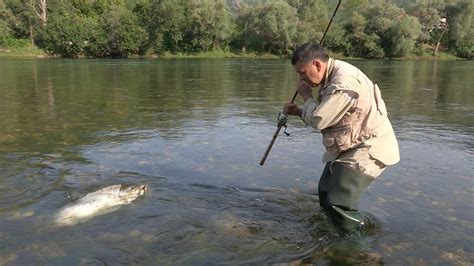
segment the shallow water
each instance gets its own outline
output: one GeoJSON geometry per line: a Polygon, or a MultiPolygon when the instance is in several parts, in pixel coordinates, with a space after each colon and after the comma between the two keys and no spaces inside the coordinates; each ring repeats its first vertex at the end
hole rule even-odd
{"type": "Polygon", "coordinates": [[[474,64],[470,62],[351,61],[380,85],[400,146],[402,161],[386,171],[371,186],[360,202],[360,208],[377,215],[381,229],[371,237],[343,237],[330,224],[320,210],[316,193],[319,176],[322,170],[321,156],[323,151],[320,134],[293,117],[289,122],[290,138],[280,134],[263,168],[258,164],[275,130],[277,111],[292,97],[296,76],[287,60],[216,59],[212,60],[1,60],[0,71],[0,264],[13,265],[38,264],[221,264],[310,263],[325,265],[338,263],[459,265],[474,263],[473,211],[474,173],[474,64]],[[148,183],[150,190],[146,196],[114,212],[73,227],[55,228],[50,220],[57,210],[75,198],[102,187],[117,184],[148,183]]]}

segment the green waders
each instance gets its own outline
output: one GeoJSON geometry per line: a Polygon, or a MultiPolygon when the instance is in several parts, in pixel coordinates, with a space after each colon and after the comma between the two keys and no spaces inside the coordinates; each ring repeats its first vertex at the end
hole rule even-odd
{"type": "Polygon", "coordinates": [[[351,232],[364,227],[366,222],[366,214],[361,213],[355,208],[362,194],[373,180],[373,177],[364,176],[352,169],[347,167],[340,163],[336,162],[326,164],[321,176],[318,187],[318,193],[320,201],[320,205],[330,218],[334,225],[346,232],[351,232]]]}

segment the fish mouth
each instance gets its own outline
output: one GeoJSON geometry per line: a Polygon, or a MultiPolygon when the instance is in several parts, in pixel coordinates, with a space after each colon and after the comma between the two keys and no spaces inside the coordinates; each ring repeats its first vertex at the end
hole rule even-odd
{"type": "Polygon", "coordinates": [[[140,195],[143,195],[147,193],[148,191],[148,185],[144,184],[139,186],[140,195]]]}
{"type": "Polygon", "coordinates": [[[134,185],[122,185],[120,193],[123,197],[136,197],[134,198],[144,195],[148,190],[148,185],[146,184],[138,184],[134,185]]]}

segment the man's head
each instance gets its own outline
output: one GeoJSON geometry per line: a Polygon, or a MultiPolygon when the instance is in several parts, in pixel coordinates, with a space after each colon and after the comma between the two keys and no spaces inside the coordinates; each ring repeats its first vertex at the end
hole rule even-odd
{"type": "Polygon", "coordinates": [[[311,85],[315,86],[319,85],[324,78],[324,75],[329,57],[327,53],[324,48],[317,44],[313,43],[306,43],[296,48],[296,49],[293,53],[291,61],[292,65],[294,65],[295,69],[299,75],[300,79],[305,81],[311,85]]]}

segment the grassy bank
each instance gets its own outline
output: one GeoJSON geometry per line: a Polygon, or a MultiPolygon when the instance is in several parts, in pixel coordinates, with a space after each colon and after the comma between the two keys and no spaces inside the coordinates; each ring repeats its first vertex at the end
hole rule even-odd
{"type": "Polygon", "coordinates": [[[438,52],[437,56],[432,55],[432,51],[428,50],[426,50],[420,55],[412,55],[402,58],[399,59],[402,60],[433,60],[446,61],[461,60],[465,60],[467,59],[460,58],[450,53],[443,51],[438,52]]]}
{"type": "MultiPolygon", "coordinates": [[[[371,59],[374,60],[387,60],[410,61],[410,60],[417,61],[429,61],[433,60],[440,61],[446,61],[467,60],[454,55],[450,53],[442,51],[440,52],[435,56],[432,55],[432,51],[427,50],[420,55],[421,54],[414,54],[403,57],[397,58],[371,59]]],[[[329,55],[334,58],[342,60],[370,60],[366,58],[350,57],[349,57],[342,54],[329,52],[329,55]]]]}
{"type": "MultiPolygon", "coordinates": [[[[162,58],[166,59],[183,58],[244,58],[267,59],[271,59],[288,58],[288,56],[284,56],[267,53],[263,53],[245,52],[247,53],[217,50],[219,51],[212,51],[188,54],[182,53],[171,53],[167,52],[161,56],[151,54],[143,56],[139,56],[133,55],[128,58],[162,58]]],[[[10,48],[0,47],[0,58],[12,57],[15,58],[54,58],[32,44],[28,44],[21,47],[16,47],[10,48]]],[[[464,60],[461,58],[457,57],[452,54],[443,51],[439,52],[437,56],[433,56],[431,52],[427,50],[420,55],[412,55],[401,58],[394,58],[390,60],[439,60],[443,61],[464,60]]],[[[329,52],[330,56],[338,59],[347,60],[360,60],[364,58],[348,57],[338,53],[333,53],[329,52]]]]}
{"type": "MultiPolygon", "coordinates": [[[[155,55],[151,54],[142,56],[134,55],[129,56],[128,58],[162,58],[166,59],[183,58],[250,58],[269,59],[273,59],[284,58],[284,57],[268,53],[238,53],[227,51],[211,51],[207,52],[204,52],[187,54],[183,53],[170,53],[168,52],[162,55],[155,55]]],[[[0,57],[11,57],[34,58],[53,58],[53,56],[48,55],[43,51],[35,46],[29,45],[30,46],[19,48],[4,48],[0,47],[0,57]]]]}
{"type": "Polygon", "coordinates": [[[37,47],[31,44],[30,44],[20,47],[0,47],[0,57],[11,57],[30,58],[41,58],[48,57],[46,53],[37,47]]]}
{"type": "Polygon", "coordinates": [[[239,53],[228,51],[210,51],[208,52],[203,52],[192,54],[175,53],[175,54],[171,53],[167,53],[157,58],[262,58],[273,59],[284,58],[284,57],[268,53],[259,53],[259,54],[251,52],[247,53],[239,53]]]}

